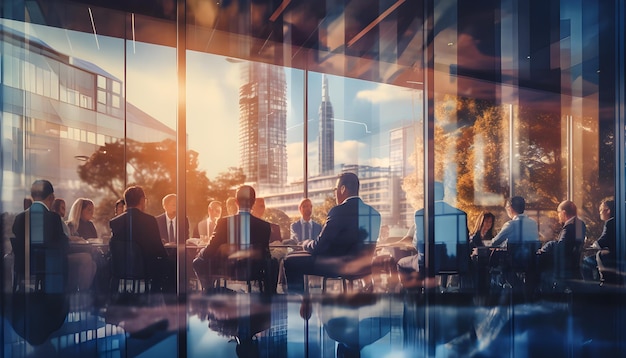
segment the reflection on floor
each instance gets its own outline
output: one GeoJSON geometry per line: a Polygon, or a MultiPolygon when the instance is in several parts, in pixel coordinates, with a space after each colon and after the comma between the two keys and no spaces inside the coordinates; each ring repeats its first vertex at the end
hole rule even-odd
{"type": "MultiPolygon", "coordinates": [[[[425,356],[448,357],[498,357],[505,356],[528,357],[551,356],[556,357],[625,356],[626,318],[625,291],[620,287],[582,286],[576,290],[544,295],[529,303],[507,288],[481,296],[461,291],[443,292],[439,290],[387,293],[358,291],[342,294],[340,288],[330,289],[325,295],[314,288],[306,296],[281,294],[271,296],[257,292],[245,293],[233,286],[209,294],[194,292],[184,300],[165,296],[131,297],[101,305],[88,294],[75,294],[69,297],[69,312],[59,329],[55,330],[41,344],[34,339],[46,325],[32,325],[26,330],[17,326],[10,295],[3,297],[3,357],[273,357],[410,357],[425,356]]],[[[49,314],[41,314],[34,322],[45,322],[49,314]]]]}

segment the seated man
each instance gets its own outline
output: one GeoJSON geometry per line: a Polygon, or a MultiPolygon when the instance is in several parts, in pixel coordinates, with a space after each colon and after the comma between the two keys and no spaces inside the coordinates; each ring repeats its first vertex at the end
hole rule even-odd
{"type": "Polygon", "coordinates": [[[581,278],[580,267],[580,258],[582,245],[585,239],[586,233],[586,226],[584,222],[577,217],[577,206],[571,201],[567,200],[560,203],[557,208],[557,213],[559,221],[563,226],[556,240],[550,241],[543,245],[537,253],[539,256],[539,264],[542,274],[548,283],[552,284],[553,280],[576,278],[581,278]]]}
{"type": "Polygon", "coordinates": [[[200,242],[198,244],[206,245],[214,230],[218,219],[222,216],[222,207],[221,202],[213,200],[208,204],[207,213],[207,218],[199,222],[194,230],[193,234],[193,238],[200,238],[200,242]]]}
{"type": "MultiPolygon", "coordinates": [[[[12,229],[16,239],[12,243],[15,256],[14,269],[27,282],[34,276],[42,280],[41,287],[46,293],[65,294],[68,278],[68,258],[69,238],[64,232],[62,220],[60,216],[50,210],[55,199],[53,185],[47,180],[36,180],[31,187],[31,196],[34,202],[15,218],[12,229]]],[[[16,290],[24,291],[24,287],[20,281],[13,285],[16,290]]]]}
{"type": "MultiPolygon", "coordinates": [[[[144,263],[144,271],[147,279],[152,279],[154,284],[157,289],[161,288],[169,292],[175,292],[176,282],[176,274],[174,261],[167,260],[167,253],[161,240],[158,225],[155,217],[144,212],[146,204],[146,194],[140,186],[130,186],[124,193],[127,210],[109,221],[112,232],[110,243],[111,246],[121,243],[129,243],[133,242],[137,245],[144,263]]],[[[123,257],[118,260],[112,256],[111,265],[118,265],[126,261],[123,257]]],[[[112,267],[112,272],[125,272],[124,267],[112,267]]]]}
{"type": "MultiPolygon", "coordinates": [[[[162,198],[162,205],[164,212],[156,217],[157,222],[162,242],[165,244],[177,244],[177,226],[178,222],[177,215],[177,198],[176,194],[168,194],[162,198]]],[[[185,236],[182,242],[184,242],[189,239],[189,222],[188,218],[185,218],[185,236]]]]}
{"type": "Polygon", "coordinates": [[[299,244],[306,240],[314,239],[320,234],[322,227],[320,224],[312,220],[312,211],[313,207],[310,199],[306,198],[301,200],[299,207],[299,211],[301,215],[300,219],[292,223],[290,227],[290,239],[283,241],[283,244],[299,244]]]}
{"type": "Polygon", "coordinates": [[[617,273],[617,256],[616,233],[614,211],[615,213],[615,200],[611,197],[607,197],[602,200],[599,206],[599,215],[604,224],[602,232],[600,236],[590,247],[597,250],[597,254],[583,258],[581,271],[585,280],[599,280],[602,282],[608,281],[617,282],[618,275],[614,275],[617,273]]]}
{"type": "Polygon", "coordinates": [[[363,260],[362,265],[371,267],[371,256],[363,256],[365,245],[369,243],[376,243],[381,225],[381,214],[372,207],[366,204],[358,197],[359,189],[359,180],[355,174],[346,172],[339,176],[335,190],[336,201],[337,205],[330,210],[325,223],[319,236],[302,242],[302,247],[305,252],[295,252],[286,256],[284,265],[288,288],[289,292],[304,292],[304,275],[308,274],[328,276],[339,276],[349,268],[348,266],[363,260]],[[328,264],[327,258],[336,259],[336,265],[328,264]]]}
{"type": "MultiPolygon", "coordinates": [[[[239,209],[237,214],[219,219],[208,245],[200,250],[193,262],[193,269],[206,291],[214,287],[215,279],[219,276],[228,276],[227,264],[230,256],[243,252],[242,248],[250,250],[244,250],[252,255],[248,257],[253,258],[252,267],[262,265],[270,261],[269,244],[271,228],[269,223],[250,214],[250,209],[255,201],[255,191],[251,186],[243,185],[237,190],[236,198],[239,209]]],[[[276,289],[276,280],[271,272],[265,272],[266,288],[271,292],[276,289]]],[[[261,270],[266,267],[256,267],[261,270]]]]}

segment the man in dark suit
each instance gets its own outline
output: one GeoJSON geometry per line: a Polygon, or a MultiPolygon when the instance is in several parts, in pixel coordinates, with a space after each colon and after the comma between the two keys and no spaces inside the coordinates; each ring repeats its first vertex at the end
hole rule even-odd
{"type": "Polygon", "coordinates": [[[36,180],[31,187],[31,195],[33,202],[31,206],[23,212],[17,215],[14,221],[12,229],[16,239],[13,243],[14,260],[14,268],[18,274],[23,275],[26,280],[32,276],[38,276],[43,279],[42,288],[48,293],[65,293],[68,275],[68,258],[69,239],[63,231],[63,224],[59,215],[49,210],[55,198],[52,184],[46,180],[36,180]],[[30,257],[26,257],[25,245],[27,236],[30,243],[29,249],[30,257]],[[31,265],[26,267],[27,258],[31,265]]]}
{"type": "Polygon", "coordinates": [[[359,180],[355,174],[346,172],[339,175],[335,189],[334,187],[337,205],[329,211],[326,221],[319,236],[302,242],[302,247],[305,252],[290,253],[285,259],[284,267],[289,291],[302,292],[304,288],[304,274],[321,275],[338,275],[345,269],[348,263],[353,263],[358,259],[364,259],[363,265],[371,265],[371,257],[364,256],[366,244],[375,244],[378,238],[381,224],[381,215],[377,210],[366,204],[358,197],[359,189],[359,180]],[[326,258],[338,258],[337,265],[328,264],[326,258]]]}
{"type": "Polygon", "coordinates": [[[299,207],[299,211],[302,217],[297,221],[293,222],[290,227],[290,244],[299,244],[306,240],[318,238],[323,226],[311,219],[313,205],[310,199],[306,198],[301,200],[299,207]]]}
{"type": "Polygon", "coordinates": [[[550,285],[560,279],[575,279],[582,278],[580,271],[580,259],[581,249],[586,236],[586,226],[584,222],[577,217],[577,206],[571,201],[567,200],[560,203],[557,208],[557,214],[559,221],[563,226],[556,240],[550,241],[543,245],[537,253],[539,256],[539,263],[542,274],[550,285]]]}
{"type": "Polygon", "coordinates": [[[69,300],[66,292],[68,288],[68,257],[69,239],[64,233],[61,217],[50,209],[55,198],[52,184],[46,180],[36,180],[31,187],[32,204],[15,218],[12,229],[16,239],[12,242],[14,257],[14,270],[20,279],[14,284],[10,319],[14,330],[30,344],[34,346],[42,344],[49,339],[50,335],[62,326],[69,310],[69,300]],[[33,287],[35,292],[30,292],[33,287]]]}
{"type": "MultiPolygon", "coordinates": [[[[169,194],[162,198],[162,205],[164,212],[160,215],[156,217],[161,239],[164,244],[170,243],[171,244],[176,244],[177,226],[178,221],[177,218],[177,213],[176,194],[169,194]]],[[[186,217],[185,224],[185,238],[181,241],[184,242],[189,238],[189,222],[186,217]]]]}
{"type": "Polygon", "coordinates": [[[140,186],[132,186],[127,188],[124,194],[127,210],[114,218],[109,222],[112,232],[111,243],[116,242],[125,242],[134,241],[138,246],[141,252],[144,263],[144,267],[147,277],[157,281],[156,283],[164,285],[169,289],[175,286],[175,276],[171,269],[176,267],[167,260],[167,253],[160,238],[159,230],[155,217],[144,212],[146,204],[145,200],[146,196],[143,190],[140,186]]]}
{"type": "MultiPolygon", "coordinates": [[[[250,209],[255,201],[255,191],[251,186],[245,185],[237,189],[236,198],[240,210],[237,214],[219,219],[208,245],[201,250],[193,262],[194,271],[205,289],[211,289],[213,285],[213,274],[225,266],[229,256],[243,249],[251,253],[250,257],[262,261],[270,259],[269,244],[271,228],[269,223],[250,214],[250,209]]],[[[271,283],[266,287],[271,290],[275,289],[275,281],[272,288],[271,283]]]]}

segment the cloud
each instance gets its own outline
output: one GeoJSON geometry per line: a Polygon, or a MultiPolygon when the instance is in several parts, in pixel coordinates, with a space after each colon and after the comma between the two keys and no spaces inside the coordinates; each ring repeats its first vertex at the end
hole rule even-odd
{"type": "Polygon", "coordinates": [[[381,103],[399,101],[405,101],[410,100],[413,93],[410,89],[388,85],[382,84],[378,84],[375,89],[369,90],[363,90],[358,92],[356,96],[357,99],[368,101],[374,103],[381,103]]]}

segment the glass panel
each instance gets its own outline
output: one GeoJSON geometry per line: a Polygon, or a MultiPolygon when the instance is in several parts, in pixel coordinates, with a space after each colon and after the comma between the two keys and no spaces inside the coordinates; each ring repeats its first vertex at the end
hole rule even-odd
{"type": "MultiPolygon", "coordinates": [[[[0,23],[0,104],[2,246],[4,291],[47,288],[42,275],[60,271],[62,260],[42,271],[36,264],[30,276],[14,270],[20,247],[11,245],[12,227],[36,178],[51,180],[57,198],[64,198],[72,241],[70,262],[69,311],[37,305],[20,311],[20,299],[3,306],[3,351],[8,356],[24,356],[46,350],[47,354],[126,355],[253,356],[460,356],[505,354],[541,356],[547,347],[559,357],[580,348],[600,355],[620,356],[624,333],[620,318],[623,271],[597,270],[595,240],[605,233],[604,198],[619,194],[618,213],[624,213],[620,177],[624,133],[615,133],[623,122],[623,4],[618,1],[401,1],[198,2],[169,0],[147,5],[116,2],[109,9],[59,0],[43,2],[3,1],[0,23]],[[312,199],[313,219],[323,224],[336,199],[333,190],[338,174],[349,171],[360,176],[360,197],[383,215],[379,243],[382,274],[365,284],[355,279],[353,293],[342,295],[341,280],[329,280],[327,293],[322,295],[323,281],[311,276],[308,295],[258,295],[260,283],[229,280],[227,295],[201,295],[190,263],[199,248],[188,244],[176,274],[176,248],[169,246],[167,295],[134,296],[130,308],[122,305],[127,296],[108,295],[106,256],[114,205],[128,185],[143,185],[148,197],[146,212],[157,217],[165,211],[162,198],[177,191],[177,173],[184,169],[187,193],[178,193],[178,205],[184,205],[192,239],[208,241],[200,232],[211,202],[218,201],[223,216],[230,214],[226,202],[242,183],[253,185],[266,210],[258,215],[274,224],[271,252],[277,263],[292,248],[274,247],[290,237],[290,225],[301,217],[297,206],[305,195],[312,199]],[[482,250],[471,261],[466,234],[476,234],[483,210],[495,214],[494,235],[502,232],[513,215],[504,200],[516,196],[526,198],[525,213],[537,222],[541,244],[558,239],[566,220],[556,205],[568,199],[577,205],[577,216],[586,223],[583,252],[576,246],[571,257],[605,279],[601,288],[595,277],[565,279],[551,273],[561,262],[542,267],[541,290],[533,290],[531,272],[505,272],[518,262],[493,260],[497,265],[480,267],[482,250]],[[421,280],[419,271],[397,276],[396,262],[431,240],[436,280],[421,280]],[[29,311],[39,330],[58,313],[62,329],[48,334],[39,345],[11,319],[29,311]],[[82,224],[77,215],[68,215],[86,197],[95,203],[86,238],[98,237],[87,246],[70,228],[82,224]],[[426,217],[424,186],[444,194],[426,217]],[[178,63],[176,47],[180,30],[186,30],[186,61],[178,63]],[[186,295],[174,296],[174,279],[184,267],[186,295]],[[178,98],[178,67],[186,69],[186,98],[178,98]],[[548,332],[569,332],[544,340],[528,340],[548,332]],[[82,280],[93,272],[97,270],[88,295],[82,280]],[[187,25],[175,22],[179,9],[186,9],[187,25]],[[427,237],[424,222],[434,223],[434,237],[427,237]],[[425,183],[426,173],[434,173],[434,183],[425,183]],[[185,150],[186,160],[178,161],[178,150],[185,150]],[[429,142],[435,150],[424,159],[429,142]],[[423,133],[431,123],[435,134],[423,133]]],[[[34,223],[32,235],[37,246],[44,232],[34,223]]],[[[142,280],[136,290],[150,290],[150,280],[142,280]]],[[[617,240],[618,253],[624,251],[623,239],[617,240]]],[[[123,283],[115,291],[136,289],[123,283]]],[[[35,220],[44,212],[36,205],[35,220]]],[[[158,235],[169,241],[169,232],[158,235]]]]}

